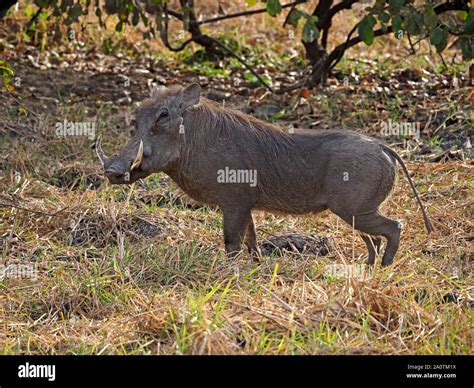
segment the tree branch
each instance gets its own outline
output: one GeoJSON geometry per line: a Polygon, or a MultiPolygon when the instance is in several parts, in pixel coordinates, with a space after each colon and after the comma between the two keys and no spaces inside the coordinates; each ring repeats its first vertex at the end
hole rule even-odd
{"type": "Polygon", "coordinates": [[[192,40],[200,45],[205,48],[206,52],[211,53],[219,54],[215,47],[214,42],[207,34],[203,34],[198,23],[197,22],[197,18],[194,9],[194,0],[180,0],[180,3],[183,10],[183,28],[191,33],[192,40]]]}
{"type": "Polygon", "coordinates": [[[321,21],[322,36],[321,43],[324,48],[328,47],[327,46],[327,42],[329,31],[332,25],[332,20],[335,15],[341,11],[346,9],[350,9],[354,3],[355,3],[359,0],[344,0],[330,8],[321,21]]]}
{"type": "Polygon", "coordinates": [[[452,2],[447,2],[439,5],[433,8],[434,12],[439,15],[440,14],[450,11],[465,11],[469,12],[470,8],[469,4],[467,0],[456,0],[452,2]]]}
{"type": "MultiPolygon", "coordinates": [[[[189,21],[190,24],[194,24],[200,26],[200,25],[213,23],[228,19],[240,17],[245,16],[249,16],[266,12],[266,8],[260,8],[262,9],[244,11],[238,12],[233,14],[223,15],[215,17],[209,19],[189,21]]],[[[186,18],[180,13],[171,9],[168,10],[169,15],[170,15],[181,21],[182,21],[186,18]]],[[[293,7],[297,5],[302,4],[307,2],[307,0],[297,0],[294,2],[282,5],[282,9],[290,7],[293,7]]]]}
{"type": "Polygon", "coordinates": [[[324,20],[332,20],[333,17],[339,12],[345,9],[349,9],[351,8],[353,4],[358,2],[358,0],[344,0],[339,3],[336,4],[332,7],[324,18],[324,20]]]}
{"type": "Polygon", "coordinates": [[[169,12],[165,4],[163,8],[164,17],[163,20],[164,25],[160,32],[160,37],[163,43],[170,51],[177,52],[183,50],[187,45],[193,41],[193,38],[191,38],[182,43],[177,47],[173,47],[169,42],[168,31],[168,14],[169,12]]]}
{"type": "MultiPolygon", "coordinates": [[[[344,54],[346,50],[363,41],[361,39],[359,36],[350,39],[350,36],[354,33],[357,28],[357,24],[356,24],[349,35],[345,43],[338,45],[330,54],[327,59],[327,63],[331,64],[328,68],[330,69],[334,68],[340,60],[344,54]],[[336,63],[332,64],[333,61],[336,63]]],[[[387,34],[392,32],[392,26],[388,26],[386,31],[379,29],[374,32],[374,38],[387,34]]]]}
{"type": "MultiPolygon", "coordinates": [[[[196,23],[199,25],[212,23],[227,19],[245,16],[249,16],[266,12],[266,8],[262,8],[262,9],[243,11],[232,14],[219,16],[212,18],[199,21],[196,23]]],[[[297,1],[290,3],[282,5],[282,9],[295,6],[307,2],[307,0],[297,0],[297,1]]]]}
{"type": "Polygon", "coordinates": [[[171,9],[167,9],[167,13],[172,16],[181,21],[183,21],[184,20],[184,16],[178,12],[175,11],[171,9]]]}
{"type": "MultiPolygon", "coordinates": [[[[335,67],[342,57],[346,50],[361,42],[361,38],[358,36],[351,39],[349,38],[355,31],[357,24],[356,24],[351,32],[348,37],[345,43],[338,45],[331,53],[328,57],[326,62],[329,63],[336,61],[335,63],[330,65],[329,70],[335,67]]],[[[465,11],[469,9],[468,3],[462,0],[458,0],[454,2],[449,2],[441,4],[433,8],[434,12],[438,15],[446,12],[453,11],[465,11]]],[[[392,32],[392,26],[388,26],[386,31],[379,29],[374,31],[374,37],[378,37],[392,32]]]]}

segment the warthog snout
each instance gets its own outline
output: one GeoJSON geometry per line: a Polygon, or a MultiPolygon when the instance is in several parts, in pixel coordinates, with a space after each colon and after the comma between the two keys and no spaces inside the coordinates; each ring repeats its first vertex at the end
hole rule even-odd
{"type": "Polygon", "coordinates": [[[101,138],[99,137],[96,144],[96,152],[103,165],[105,174],[111,183],[116,184],[132,183],[145,175],[142,170],[141,167],[144,155],[144,147],[142,139],[138,144],[138,148],[136,152],[131,152],[130,149],[126,149],[119,155],[111,157],[107,157],[104,152],[101,145],[101,138]]]}

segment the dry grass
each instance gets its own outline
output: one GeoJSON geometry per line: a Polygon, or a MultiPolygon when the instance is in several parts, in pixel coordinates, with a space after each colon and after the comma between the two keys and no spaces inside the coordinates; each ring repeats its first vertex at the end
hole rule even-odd
{"type": "MultiPolygon", "coordinates": [[[[214,208],[189,206],[186,200],[174,200],[180,195],[174,184],[162,176],[153,176],[130,187],[111,187],[103,181],[91,144],[87,139],[55,139],[50,133],[32,130],[38,117],[20,117],[18,104],[0,91],[2,118],[0,152],[0,235],[2,247],[1,265],[12,269],[24,264],[35,272],[36,280],[15,276],[7,271],[0,280],[0,353],[7,354],[363,354],[473,354],[473,221],[473,163],[468,160],[449,160],[444,163],[408,163],[436,230],[430,237],[426,234],[419,210],[401,170],[398,186],[384,208],[389,216],[403,220],[402,243],[394,264],[388,268],[365,268],[366,246],[350,227],[327,212],[317,216],[285,217],[261,213],[255,215],[260,243],[267,236],[298,232],[330,238],[332,247],[327,257],[296,253],[274,254],[257,264],[244,254],[229,260],[222,251],[222,217],[214,208]],[[339,276],[329,273],[327,267],[334,264],[362,269],[364,277],[339,276]]],[[[366,96],[339,89],[316,92],[313,100],[294,114],[299,117],[314,117],[318,127],[337,125],[373,133],[397,111],[407,119],[430,115],[430,111],[443,110],[456,113],[467,105],[466,89],[436,91],[420,100],[410,97],[422,84],[382,100],[375,92],[366,96]]],[[[86,109],[79,100],[52,102],[57,85],[68,76],[58,69],[41,72],[16,60],[26,86],[18,92],[32,95],[22,102],[55,120],[85,121],[86,109]],[[47,74],[52,85],[43,86],[47,74]]],[[[231,34],[244,45],[266,48],[265,55],[278,57],[288,46],[280,20],[260,16],[217,27],[222,34],[231,34]],[[268,40],[275,43],[268,51],[268,40]]],[[[122,121],[121,108],[104,109],[103,96],[98,97],[95,119],[104,125],[97,131],[108,132],[109,150],[123,144],[128,134],[112,129],[122,121]]],[[[391,38],[383,38],[370,52],[362,49],[360,56],[352,50],[349,57],[406,57],[405,48],[391,38]]],[[[122,48],[140,51],[145,45],[128,32],[122,37],[122,48]]],[[[92,28],[81,40],[99,45],[110,37],[92,28]]],[[[112,73],[118,58],[106,57],[112,67],[92,67],[92,71],[112,73]]],[[[77,72],[71,75],[77,85],[94,82],[77,72]]],[[[337,39],[342,40],[348,23],[338,22],[337,39]]],[[[355,62],[342,65],[357,73],[362,67],[355,62]]],[[[63,65],[75,48],[66,45],[63,65]]],[[[229,77],[215,81],[225,90],[229,77]]],[[[16,18],[6,21],[14,33],[16,18]]],[[[146,82],[131,85],[145,91],[146,82]]],[[[293,97],[282,96],[286,107],[293,97]]],[[[97,99],[85,93],[85,99],[97,99]]],[[[114,93],[108,99],[116,102],[114,93]]]]}
{"type": "MultiPolygon", "coordinates": [[[[365,251],[362,241],[332,215],[283,218],[267,214],[257,214],[258,236],[295,231],[331,236],[335,246],[328,257],[290,253],[268,257],[258,264],[244,254],[234,259],[225,258],[221,248],[221,216],[209,208],[191,210],[181,206],[149,206],[139,200],[150,188],[137,185],[127,188],[104,187],[100,190],[70,190],[52,186],[29,175],[5,175],[0,180],[4,205],[15,199],[15,205],[49,214],[33,213],[10,206],[1,207],[3,262],[9,265],[29,263],[36,269],[38,278],[34,280],[5,277],[1,283],[0,332],[2,353],[55,354],[73,353],[128,354],[159,353],[228,354],[232,353],[269,354],[304,353],[467,354],[473,351],[472,325],[473,283],[472,247],[472,164],[450,162],[441,164],[409,165],[425,199],[437,232],[428,238],[424,231],[422,219],[405,180],[401,180],[386,208],[387,214],[404,220],[402,244],[394,265],[389,268],[365,268],[364,278],[327,275],[327,264],[363,264],[365,251]],[[137,218],[159,227],[161,233],[150,238],[136,226],[137,218]]],[[[151,178],[152,195],[169,186],[169,182],[151,178]]]]}

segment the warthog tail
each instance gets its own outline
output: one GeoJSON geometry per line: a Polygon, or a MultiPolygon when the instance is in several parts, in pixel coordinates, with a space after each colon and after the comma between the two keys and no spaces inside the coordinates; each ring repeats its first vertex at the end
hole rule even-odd
{"type": "Polygon", "coordinates": [[[407,168],[401,157],[393,150],[386,145],[382,144],[384,150],[392,156],[398,161],[402,168],[407,178],[419,205],[421,209],[426,229],[430,234],[434,230],[432,225],[427,215],[421,200],[407,168]]]}

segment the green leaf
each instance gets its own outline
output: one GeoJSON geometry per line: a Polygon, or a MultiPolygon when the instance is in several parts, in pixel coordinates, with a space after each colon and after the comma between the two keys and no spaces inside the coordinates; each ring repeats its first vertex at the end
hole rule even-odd
{"type": "Polygon", "coordinates": [[[430,43],[434,45],[436,48],[438,52],[442,52],[446,46],[447,45],[448,35],[448,31],[445,29],[441,27],[435,27],[437,28],[433,29],[430,35],[430,43]]]}
{"type": "Polygon", "coordinates": [[[394,34],[397,39],[401,39],[402,35],[399,34],[400,31],[403,31],[403,27],[402,26],[403,22],[401,16],[397,15],[395,15],[392,20],[392,30],[394,34]]]}
{"type": "Polygon", "coordinates": [[[389,0],[389,9],[392,14],[399,14],[400,11],[405,3],[405,0],[389,0]]]}
{"type": "Polygon", "coordinates": [[[386,23],[388,23],[390,19],[390,15],[387,13],[383,11],[382,10],[379,14],[379,18],[381,22],[386,23]]]}
{"type": "Polygon", "coordinates": [[[0,65],[0,76],[14,76],[14,72],[8,64],[4,64],[6,65],[0,65]]]}
{"type": "Polygon", "coordinates": [[[133,13],[131,21],[132,25],[135,26],[139,23],[140,18],[140,14],[139,13],[138,8],[134,7],[133,9],[133,13]]]}
{"type": "Polygon", "coordinates": [[[266,10],[269,15],[274,17],[274,16],[278,15],[281,12],[282,8],[279,0],[267,0],[266,10]]]}
{"type": "Polygon", "coordinates": [[[408,13],[405,18],[404,23],[405,30],[411,35],[414,36],[421,34],[422,16],[417,12],[413,10],[408,13]]]}
{"type": "Polygon", "coordinates": [[[77,21],[79,16],[80,16],[83,14],[81,5],[80,3],[76,3],[69,11],[68,14],[69,18],[73,21],[77,21]]]}
{"type": "Polygon", "coordinates": [[[474,38],[470,37],[461,37],[460,40],[461,50],[463,58],[463,60],[468,61],[474,59],[474,38]]]}
{"type": "Polygon", "coordinates": [[[308,18],[303,28],[302,35],[302,40],[309,43],[314,41],[318,39],[319,37],[319,31],[316,25],[315,19],[310,17],[311,18],[308,18]]]}
{"type": "Polygon", "coordinates": [[[467,34],[474,34],[474,9],[471,9],[468,14],[465,23],[464,28],[464,32],[467,34]]]}
{"type": "Polygon", "coordinates": [[[298,26],[298,22],[301,17],[303,17],[303,13],[297,9],[295,8],[293,8],[288,15],[287,19],[289,24],[296,28],[298,26]]]}
{"type": "Polygon", "coordinates": [[[36,12],[33,6],[29,5],[25,8],[24,13],[27,18],[31,18],[35,13],[36,12]]]}
{"type": "Polygon", "coordinates": [[[161,13],[157,13],[155,17],[155,23],[158,30],[161,31],[163,27],[163,18],[161,13]]]}
{"type": "Polygon", "coordinates": [[[373,43],[374,38],[374,34],[373,27],[374,27],[376,23],[376,19],[371,15],[366,15],[361,21],[358,26],[358,32],[359,36],[364,43],[369,46],[373,43]]]}
{"type": "Polygon", "coordinates": [[[116,26],[115,29],[115,31],[119,32],[123,32],[124,28],[124,23],[121,21],[119,21],[116,26]]]}
{"type": "Polygon", "coordinates": [[[432,7],[427,7],[423,15],[423,21],[425,26],[430,30],[437,26],[438,22],[438,17],[434,11],[432,7]]]}
{"type": "Polygon", "coordinates": [[[256,5],[257,1],[258,0],[246,0],[246,3],[248,7],[252,7],[256,5]]]}

